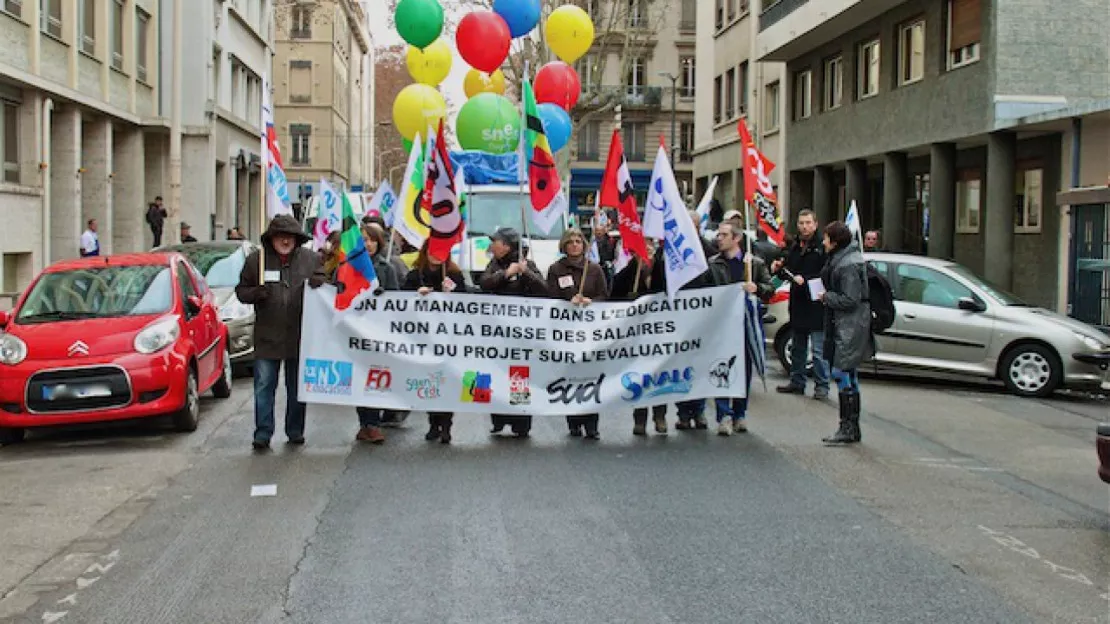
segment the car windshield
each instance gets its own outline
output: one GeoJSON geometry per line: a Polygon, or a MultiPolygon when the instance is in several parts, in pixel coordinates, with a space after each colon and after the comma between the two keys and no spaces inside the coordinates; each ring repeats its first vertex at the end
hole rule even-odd
{"type": "Polygon", "coordinates": [[[233,288],[238,284],[240,275],[246,260],[246,252],[242,246],[200,246],[176,249],[183,253],[204,277],[210,288],[233,288]]]}
{"type": "Polygon", "coordinates": [[[522,207],[529,214],[530,220],[527,233],[530,238],[540,240],[559,240],[565,229],[565,225],[560,218],[548,233],[542,232],[532,216],[533,209],[527,197],[525,197],[522,205],[521,196],[515,193],[485,193],[477,192],[468,196],[468,236],[489,236],[501,227],[512,227],[523,235],[522,207]]]}
{"type": "Polygon", "coordinates": [[[962,265],[953,264],[946,267],[953,273],[963,278],[988,294],[1003,305],[1019,307],[1028,307],[1029,304],[1020,299],[1015,295],[993,285],[983,279],[962,265]]]}
{"type": "Polygon", "coordinates": [[[30,323],[87,318],[100,318],[167,313],[173,302],[172,290],[173,284],[170,268],[162,265],[132,265],[128,266],[108,266],[43,274],[35,284],[16,317],[17,321],[30,323]]]}

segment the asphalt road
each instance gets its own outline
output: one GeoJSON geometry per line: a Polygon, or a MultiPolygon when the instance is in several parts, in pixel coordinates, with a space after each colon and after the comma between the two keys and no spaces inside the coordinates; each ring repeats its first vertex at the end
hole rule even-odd
{"type": "Polygon", "coordinates": [[[55,432],[1,450],[0,617],[12,622],[478,622],[876,622],[1110,622],[1110,491],[1094,474],[1093,423],[1110,409],[1106,401],[1075,397],[1023,402],[989,388],[902,380],[864,380],[864,446],[826,450],[818,440],[834,426],[835,404],[759,392],[754,399],[750,434],[726,439],[700,432],[634,438],[629,414],[603,414],[600,443],[566,438],[561,419],[537,419],[531,441],[490,438],[485,415],[459,415],[451,447],[423,442],[423,415],[416,415],[382,447],[356,446],[354,410],[310,408],[307,447],[286,447],[279,433],[273,453],[256,456],[250,450],[249,380],[238,382],[232,401],[208,401],[200,431],[184,437],[154,426],[55,432]],[[251,496],[254,486],[277,486],[273,496],[251,496]]]}

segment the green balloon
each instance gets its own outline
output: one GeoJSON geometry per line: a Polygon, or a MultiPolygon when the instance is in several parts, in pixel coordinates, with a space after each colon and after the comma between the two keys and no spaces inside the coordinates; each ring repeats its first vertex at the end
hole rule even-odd
{"type": "Polygon", "coordinates": [[[469,99],[460,110],[456,122],[456,131],[460,146],[468,150],[478,150],[496,154],[512,153],[519,147],[521,118],[518,108],[506,97],[492,93],[480,93],[469,99]]]}
{"type": "Polygon", "coordinates": [[[411,153],[413,142],[408,139],[402,137],[402,143],[403,149],[406,154],[411,153]]]}
{"type": "Polygon", "coordinates": [[[408,43],[416,48],[423,49],[440,37],[444,23],[444,10],[437,0],[401,0],[396,7],[395,16],[395,22],[398,33],[408,43]]]}

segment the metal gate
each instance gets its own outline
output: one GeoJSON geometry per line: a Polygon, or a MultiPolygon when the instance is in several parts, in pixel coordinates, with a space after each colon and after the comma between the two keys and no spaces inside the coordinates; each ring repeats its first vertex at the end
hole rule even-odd
{"type": "Polygon", "coordinates": [[[1070,316],[1092,325],[1110,329],[1110,203],[1072,205],[1071,269],[1070,300],[1070,316]]]}

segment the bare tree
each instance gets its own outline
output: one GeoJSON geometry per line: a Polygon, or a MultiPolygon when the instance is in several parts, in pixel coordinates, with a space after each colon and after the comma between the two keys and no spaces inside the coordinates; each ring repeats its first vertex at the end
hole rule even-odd
{"type": "Polygon", "coordinates": [[[391,184],[399,180],[404,171],[397,174],[396,170],[406,165],[408,154],[402,148],[402,138],[393,123],[392,118],[393,102],[404,87],[412,83],[405,62],[406,47],[402,45],[377,48],[376,52],[375,77],[374,91],[376,124],[375,149],[378,154],[382,154],[379,176],[383,178],[390,178],[391,184]],[[390,170],[394,170],[394,175],[390,175],[390,170]]]}

